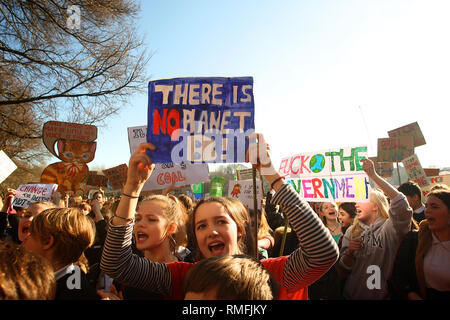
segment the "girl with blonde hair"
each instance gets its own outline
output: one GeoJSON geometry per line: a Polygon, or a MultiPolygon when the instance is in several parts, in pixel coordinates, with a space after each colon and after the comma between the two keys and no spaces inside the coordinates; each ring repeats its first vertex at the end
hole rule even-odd
{"type": "MultiPolygon", "coordinates": [[[[279,204],[289,220],[299,240],[299,248],[288,256],[260,260],[264,267],[281,286],[278,299],[307,299],[307,286],[317,280],[337,261],[338,255],[337,245],[312,209],[298,194],[290,184],[284,183],[282,177],[274,168],[270,159],[269,150],[262,136],[255,134],[260,146],[255,153],[259,156],[254,162],[256,169],[262,173],[276,192],[272,204],[279,204]],[[263,163],[255,161],[262,159],[269,162],[263,163]]],[[[101,262],[102,270],[112,277],[139,288],[162,294],[168,298],[179,299],[184,298],[183,281],[188,271],[195,264],[184,262],[158,263],[132,254],[130,234],[133,228],[133,217],[139,196],[144,184],[153,172],[155,165],[146,153],[146,149],[156,150],[151,143],[141,143],[129,162],[127,180],[122,192],[122,198],[115,216],[110,223],[101,262]]],[[[203,259],[218,256],[245,254],[243,246],[246,236],[245,222],[235,205],[224,197],[198,202],[190,216],[192,233],[195,237],[194,244],[203,259]]],[[[252,142],[249,147],[253,151],[257,144],[252,142]]]]}
{"type": "Polygon", "coordinates": [[[160,195],[152,195],[139,202],[135,218],[135,222],[134,235],[137,249],[143,251],[146,258],[152,261],[163,262],[170,262],[183,260],[178,255],[177,250],[180,245],[185,244],[185,217],[181,207],[175,197],[160,195]]]}
{"type": "Polygon", "coordinates": [[[364,170],[368,176],[381,190],[374,190],[370,191],[368,202],[356,202],[357,213],[353,225],[347,229],[343,239],[339,264],[346,277],[343,294],[346,299],[353,300],[381,300],[389,298],[388,279],[391,273],[396,251],[402,239],[410,230],[412,211],[405,196],[376,173],[373,162],[368,159],[363,159],[362,162],[364,170]],[[387,197],[391,199],[389,203],[387,197]]]}

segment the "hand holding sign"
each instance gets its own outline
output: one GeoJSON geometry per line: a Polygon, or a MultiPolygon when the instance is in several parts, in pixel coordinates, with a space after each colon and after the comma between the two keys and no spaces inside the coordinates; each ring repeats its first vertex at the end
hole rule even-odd
{"type": "Polygon", "coordinates": [[[126,184],[136,186],[142,187],[144,183],[148,180],[155,167],[155,165],[150,158],[146,153],[146,149],[155,150],[157,149],[150,143],[141,143],[138,148],[135,152],[130,158],[126,184]]]}
{"type": "Polygon", "coordinates": [[[277,174],[273,166],[270,155],[270,148],[265,140],[263,135],[259,133],[253,133],[249,135],[249,147],[246,156],[246,161],[251,162],[254,167],[263,175],[272,175],[277,174]]]}

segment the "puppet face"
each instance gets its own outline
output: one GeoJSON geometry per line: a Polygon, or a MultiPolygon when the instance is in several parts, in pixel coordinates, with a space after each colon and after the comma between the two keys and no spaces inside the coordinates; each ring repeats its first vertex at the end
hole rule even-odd
{"type": "Polygon", "coordinates": [[[87,163],[93,160],[95,156],[96,146],[96,142],[90,142],[86,143],[81,141],[71,140],[59,140],[57,145],[58,149],[59,157],[63,162],[75,163],[73,162],[82,163],[87,163]]]}

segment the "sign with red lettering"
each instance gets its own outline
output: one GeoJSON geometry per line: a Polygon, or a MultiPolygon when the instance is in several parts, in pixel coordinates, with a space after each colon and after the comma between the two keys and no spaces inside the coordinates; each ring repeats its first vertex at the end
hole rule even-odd
{"type": "Polygon", "coordinates": [[[86,184],[92,186],[102,187],[106,188],[107,186],[108,178],[104,175],[100,175],[95,171],[89,171],[87,180],[86,184]]]}
{"type": "Polygon", "coordinates": [[[361,160],[367,158],[367,147],[339,148],[301,154],[282,159],[279,172],[282,176],[288,177],[287,181],[308,201],[313,202],[325,202],[336,201],[343,202],[368,201],[370,186],[369,180],[362,167],[361,160]]]}
{"type": "Polygon", "coordinates": [[[438,168],[423,168],[424,171],[427,177],[434,177],[439,176],[440,169],[438,168]]]}
{"type": "MultiPolygon", "coordinates": [[[[254,197],[253,180],[230,180],[229,183],[228,193],[228,197],[232,198],[237,199],[243,203],[248,209],[254,209],[254,197]]],[[[261,184],[259,178],[256,181],[256,187],[257,205],[258,209],[261,209],[261,205],[262,193],[260,186],[261,184]]]]}
{"type": "Polygon", "coordinates": [[[148,88],[148,107],[147,140],[156,147],[155,151],[147,150],[154,163],[221,163],[245,162],[245,155],[248,148],[248,135],[254,132],[254,112],[253,77],[187,77],[150,81],[148,88]]]}
{"type": "Polygon", "coordinates": [[[379,138],[378,141],[377,154],[377,158],[378,162],[399,162],[408,157],[414,154],[414,138],[411,136],[398,136],[400,137],[386,138],[379,138]]]}
{"type": "Polygon", "coordinates": [[[51,201],[51,197],[58,187],[58,184],[27,184],[25,185],[20,185],[17,189],[17,193],[14,198],[13,202],[13,206],[22,207],[27,207],[36,202],[47,201],[51,201]]]}
{"type": "Polygon", "coordinates": [[[408,175],[409,179],[417,183],[420,187],[424,187],[428,185],[429,184],[425,173],[416,154],[413,154],[413,155],[409,157],[404,159],[402,162],[408,175]]]}
{"type": "Polygon", "coordinates": [[[44,144],[51,153],[60,159],[60,156],[56,153],[55,148],[55,144],[57,140],[74,140],[88,143],[97,140],[97,126],[73,123],[54,121],[49,121],[44,124],[43,129],[43,140],[44,144]]]}

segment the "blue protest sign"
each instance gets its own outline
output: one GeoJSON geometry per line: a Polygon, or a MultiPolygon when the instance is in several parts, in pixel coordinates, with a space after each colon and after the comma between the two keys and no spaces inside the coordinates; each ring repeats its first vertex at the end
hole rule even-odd
{"type": "Polygon", "coordinates": [[[189,77],[157,80],[149,82],[147,141],[151,143],[156,147],[156,151],[148,151],[153,163],[210,163],[233,162],[245,162],[245,153],[248,147],[248,135],[254,131],[254,110],[253,77],[236,77],[232,78],[218,77],[189,77]]]}

